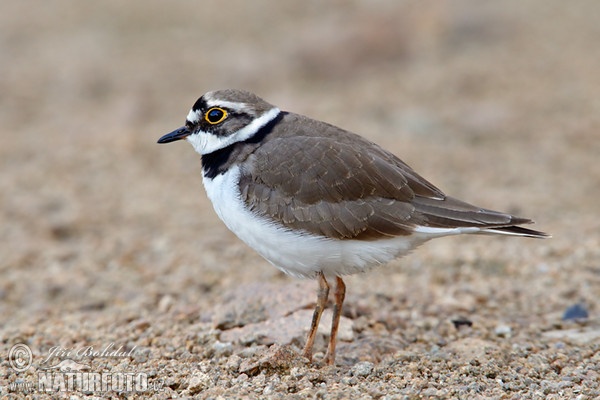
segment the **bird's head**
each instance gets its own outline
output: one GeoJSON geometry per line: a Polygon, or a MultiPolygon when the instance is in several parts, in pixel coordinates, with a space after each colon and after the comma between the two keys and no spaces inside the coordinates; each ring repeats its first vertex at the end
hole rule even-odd
{"type": "Polygon", "coordinates": [[[252,93],[239,90],[221,90],[206,93],[196,101],[187,116],[185,125],[161,137],[157,143],[167,143],[184,139],[191,143],[195,150],[202,155],[209,154],[238,142],[244,141],[250,138],[263,127],[279,115],[280,110],[252,93]]]}

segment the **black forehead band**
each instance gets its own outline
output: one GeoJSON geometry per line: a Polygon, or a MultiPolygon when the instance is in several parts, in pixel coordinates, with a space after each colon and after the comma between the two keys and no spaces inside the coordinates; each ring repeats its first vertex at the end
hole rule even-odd
{"type": "Polygon", "coordinates": [[[201,97],[195,102],[192,108],[193,111],[197,111],[200,110],[208,108],[206,102],[203,97],[201,97]]]}

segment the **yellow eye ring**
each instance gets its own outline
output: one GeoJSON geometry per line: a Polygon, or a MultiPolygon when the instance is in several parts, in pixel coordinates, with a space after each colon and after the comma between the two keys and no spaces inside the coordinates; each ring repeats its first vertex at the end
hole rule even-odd
{"type": "Polygon", "coordinates": [[[214,125],[220,123],[225,119],[227,118],[227,111],[221,108],[215,107],[213,107],[208,110],[205,114],[204,118],[209,124],[214,125]]]}

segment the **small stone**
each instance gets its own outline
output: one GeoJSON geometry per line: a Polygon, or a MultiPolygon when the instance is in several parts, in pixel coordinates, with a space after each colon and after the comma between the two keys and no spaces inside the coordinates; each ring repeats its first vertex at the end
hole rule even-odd
{"type": "Polygon", "coordinates": [[[354,376],[358,376],[365,377],[371,374],[373,370],[374,366],[374,364],[370,362],[364,361],[366,362],[360,362],[353,366],[351,370],[350,369],[350,374],[354,376]]]}
{"type": "Polygon", "coordinates": [[[218,357],[227,357],[232,354],[233,350],[233,345],[229,342],[225,342],[215,341],[217,342],[213,343],[212,348],[214,351],[214,355],[218,357]]]}
{"type": "Polygon", "coordinates": [[[231,371],[238,371],[242,360],[238,355],[233,355],[228,358],[228,359],[226,363],[226,368],[231,371]]]}
{"type": "Polygon", "coordinates": [[[467,319],[467,318],[460,317],[455,319],[454,319],[451,321],[456,329],[458,330],[463,327],[472,327],[473,323],[472,321],[467,319]]]}
{"type": "Polygon", "coordinates": [[[165,295],[163,296],[162,296],[158,303],[158,307],[157,307],[159,312],[164,313],[170,310],[175,303],[175,299],[170,295],[165,295]]]}
{"type": "Polygon", "coordinates": [[[136,348],[134,352],[133,353],[133,360],[137,363],[143,363],[147,361],[151,356],[151,350],[148,348],[136,348]]]}
{"type": "Polygon", "coordinates": [[[306,373],[306,369],[305,368],[293,367],[290,371],[290,375],[296,378],[296,379],[300,379],[304,377],[306,373]]]}
{"type": "Polygon", "coordinates": [[[244,360],[240,365],[240,371],[252,376],[256,375],[262,371],[288,371],[299,364],[305,364],[306,360],[295,352],[288,346],[282,346],[276,344],[267,349],[258,361],[251,359],[244,360]]]}
{"type": "Polygon", "coordinates": [[[205,389],[209,386],[211,380],[209,374],[202,372],[195,372],[190,379],[187,389],[191,394],[195,394],[200,392],[205,389]]]}
{"type": "Polygon", "coordinates": [[[510,326],[506,325],[499,325],[495,328],[494,332],[497,336],[504,337],[510,337],[512,333],[512,329],[510,326]]]}
{"type": "Polygon", "coordinates": [[[273,393],[274,393],[275,388],[273,384],[268,384],[263,390],[262,394],[265,395],[269,395],[273,393]]]}
{"type": "Polygon", "coordinates": [[[261,345],[257,346],[254,346],[242,349],[242,350],[237,353],[240,357],[245,359],[253,357],[259,353],[265,351],[266,347],[267,346],[261,345]]]}
{"type": "Polygon", "coordinates": [[[586,319],[590,316],[585,305],[578,303],[567,308],[564,313],[562,317],[563,321],[586,319]]]}

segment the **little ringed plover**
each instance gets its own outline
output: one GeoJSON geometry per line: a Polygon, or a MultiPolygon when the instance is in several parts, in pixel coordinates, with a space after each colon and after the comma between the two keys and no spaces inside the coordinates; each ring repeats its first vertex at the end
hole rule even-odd
{"type": "Polygon", "coordinates": [[[217,214],[229,229],[248,245],[281,270],[293,276],[318,279],[319,288],[316,305],[303,355],[310,360],[319,321],[328,299],[330,282],[335,282],[333,318],[328,347],[324,362],[334,364],[336,338],[345,292],[342,276],[366,271],[406,254],[429,239],[456,234],[497,234],[538,238],[549,237],[545,233],[522,227],[532,220],[475,206],[446,195],[393,154],[360,136],[324,122],[293,113],[282,111],[252,93],[239,90],[221,90],[206,93],[196,101],[188,115],[184,126],[160,138],[157,143],[166,143],[186,139],[202,157],[203,184],[217,214]]]}

